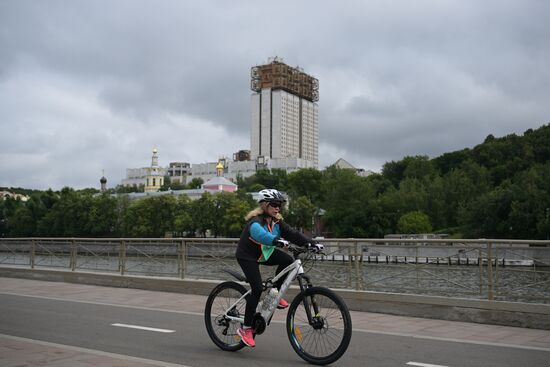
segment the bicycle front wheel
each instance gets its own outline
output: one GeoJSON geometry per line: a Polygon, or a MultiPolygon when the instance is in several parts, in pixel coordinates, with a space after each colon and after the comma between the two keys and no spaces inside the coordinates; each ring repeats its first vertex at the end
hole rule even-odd
{"type": "Polygon", "coordinates": [[[240,323],[226,317],[226,313],[234,317],[244,317],[246,304],[245,298],[236,304],[235,304],[246,292],[246,288],[238,283],[229,281],[230,282],[224,282],[215,287],[207,299],[205,310],[205,323],[208,334],[214,343],[223,350],[230,351],[237,351],[245,346],[240,337],[237,333],[237,329],[240,327],[240,323]],[[229,309],[234,304],[236,305],[229,309]]]}
{"type": "Polygon", "coordinates": [[[348,308],[340,296],[328,289],[321,287],[311,287],[294,299],[288,311],[286,324],[288,337],[293,348],[298,355],[307,362],[318,365],[324,365],[332,363],[340,358],[347,349],[351,339],[352,329],[352,323],[348,308]],[[311,316],[311,320],[307,317],[306,304],[311,316]]]}

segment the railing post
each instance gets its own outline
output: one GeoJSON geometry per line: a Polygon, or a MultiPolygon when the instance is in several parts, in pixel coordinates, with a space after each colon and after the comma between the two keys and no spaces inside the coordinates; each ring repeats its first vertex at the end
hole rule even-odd
{"type": "MultiPolygon", "coordinates": [[[[347,251],[348,257],[347,266],[348,264],[348,274],[349,274],[347,287],[351,290],[353,282],[352,279],[353,268],[352,265],[352,253],[351,246],[348,245],[350,244],[346,244],[347,251]]],[[[345,259],[344,251],[342,251],[342,260],[344,263],[345,259]]],[[[338,242],[338,243],[338,247],[340,250],[341,246],[340,242],[338,242]]]]}
{"type": "MultiPolygon", "coordinates": [[[[480,297],[483,293],[483,263],[482,250],[480,247],[478,250],[478,257],[479,277],[479,291],[480,297]]],[[[482,245],[480,244],[479,244],[480,246],[482,245]]]]}
{"type": "Polygon", "coordinates": [[[179,276],[181,279],[185,279],[186,263],[186,244],[185,240],[181,240],[180,247],[178,253],[178,268],[179,276]]]}
{"type": "Polygon", "coordinates": [[[494,254],[495,264],[493,276],[493,287],[497,289],[498,291],[499,275],[499,269],[498,260],[499,248],[500,247],[496,246],[494,248],[494,254]]]}
{"type": "Polygon", "coordinates": [[[354,256],[355,264],[355,268],[356,286],[356,290],[360,290],[361,288],[360,267],[360,261],[359,244],[357,240],[355,240],[355,246],[354,244],[355,252],[354,256]]]}
{"type": "Polygon", "coordinates": [[[126,250],[125,242],[123,239],[120,244],[119,253],[119,270],[121,275],[124,275],[125,273],[126,252],[126,250]]]}
{"type": "Polygon", "coordinates": [[[416,287],[418,288],[420,287],[419,272],[418,270],[419,266],[418,262],[419,248],[418,244],[415,244],[415,267],[416,283],[416,287]]]}
{"type": "Polygon", "coordinates": [[[31,269],[34,269],[35,267],[35,257],[36,245],[35,240],[32,240],[31,243],[31,250],[30,263],[31,269]]]}
{"type": "Polygon", "coordinates": [[[488,242],[487,245],[487,255],[488,269],[487,267],[488,273],[488,299],[490,300],[494,300],[493,276],[492,261],[492,243],[488,242]]]}
{"type": "Polygon", "coordinates": [[[70,249],[70,265],[71,271],[75,271],[76,267],[76,247],[75,240],[73,239],[71,240],[70,249]]]}

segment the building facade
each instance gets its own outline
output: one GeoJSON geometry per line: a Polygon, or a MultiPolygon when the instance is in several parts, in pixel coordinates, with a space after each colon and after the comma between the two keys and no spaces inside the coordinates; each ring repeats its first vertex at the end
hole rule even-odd
{"type": "Polygon", "coordinates": [[[183,185],[187,183],[187,177],[191,172],[191,167],[189,163],[185,162],[170,162],[168,167],[166,171],[168,177],[170,177],[170,183],[177,183],[183,185]]]}
{"type": "Polygon", "coordinates": [[[166,169],[158,165],[158,152],[155,147],[151,160],[151,167],[135,168],[128,168],[126,171],[128,176],[120,182],[124,186],[144,186],[144,190],[147,192],[157,192],[164,183],[164,177],[167,171],[166,169]]]}
{"type": "Polygon", "coordinates": [[[161,187],[164,183],[165,170],[158,165],[158,152],[156,148],[153,151],[151,166],[147,168],[147,174],[145,178],[146,182],[144,190],[146,192],[155,192],[159,191],[161,187]]]}
{"type": "Polygon", "coordinates": [[[253,92],[251,96],[251,159],[254,160],[259,157],[265,157],[271,159],[297,158],[306,161],[312,162],[314,167],[318,167],[318,145],[319,141],[318,112],[319,84],[317,79],[304,73],[301,69],[291,67],[285,64],[279,58],[274,58],[269,64],[252,67],[251,72],[251,88],[253,92]]]}

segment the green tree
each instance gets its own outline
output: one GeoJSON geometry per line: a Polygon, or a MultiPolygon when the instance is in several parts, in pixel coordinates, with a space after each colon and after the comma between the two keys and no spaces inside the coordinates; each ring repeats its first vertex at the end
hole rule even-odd
{"type": "Polygon", "coordinates": [[[36,223],[31,212],[27,206],[23,205],[17,208],[13,214],[10,219],[10,226],[9,233],[10,237],[25,237],[34,236],[36,229],[36,223]]]}
{"type": "Polygon", "coordinates": [[[465,214],[465,236],[470,237],[504,238],[510,235],[511,230],[508,227],[508,219],[512,204],[513,198],[513,193],[508,182],[494,190],[482,195],[470,204],[465,214]]]}
{"type": "Polygon", "coordinates": [[[216,205],[218,214],[216,216],[216,226],[219,234],[228,237],[239,237],[246,222],[244,218],[246,215],[256,204],[248,198],[243,198],[231,193],[220,193],[215,196],[216,205]]]}
{"type": "Polygon", "coordinates": [[[131,202],[126,212],[125,219],[125,232],[132,237],[164,237],[165,234],[172,231],[174,227],[174,214],[176,206],[176,197],[169,195],[161,195],[147,198],[131,202]]]}
{"type": "Polygon", "coordinates": [[[354,171],[343,169],[332,168],[327,168],[324,173],[325,177],[324,185],[325,199],[322,207],[326,210],[324,219],[332,235],[338,237],[366,237],[370,234],[366,231],[372,220],[373,216],[372,203],[375,198],[375,191],[369,180],[365,178],[357,176],[354,171]]]}
{"type": "Polygon", "coordinates": [[[143,184],[137,185],[136,184],[129,186],[117,185],[114,189],[110,189],[109,192],[114,193],[122,194],[126,193],[143,192],[145,187],[143,184]]]}
{"type": "Polygon", "coordinates": [[[13,217],[15,213],[19,207],[23,206],[23,201],[14,199],[9,197],[1,200],[0,203],[0,230],[2,230],[2,236],[4,237],[10,235],[10,228],[13,227],[13,217]]]}
{"type": "Polygon", "coordinates": [[[414,156],[416,157],[407,156],[399,161],[391,161],[384,164],[382,170],[382,175],[391,182],[396,187],[398,187],[401,181],[405,178],[420,178],[426,175],[433,174],[431,173],[435,170],[426,156],[414,156]]]}
{"type": "Polygon", "coordinates": [[[164,179],[163,184],[160,189],[160,191],[179,190],[183,190],[188,188],[186,184],[181,183],[178,181],[173,182],[170,176],[164,176],[164,179]]]}
{"type": "Polygon", "coordinates": [[[87,225],[90,235],[100,237],[114,237],[120,235],[120,228],[118,224],[117,204],[117,200],[107,193],[104,193],[93,198],[87,225]]]}
{"type": "Polygon", "coordinates": [[[405,214],[399,218],[398,223],[398,232],[406,234],[412,234],[429,233],[433,230],[428,216],[420,211],[412,211],[405,214]]]}
{"type": "Polygon", "coordinates": [[[432,161],[435,168],[439,171],[442,176],[446,174],[453,169],[455,169],[461,165],[465,161],[470,158],[471,154],[470,150],[466,148],[462,150],[453,152],[445,153],[442,155],[433,159],[432,161]]]}
{"type": "Polygon", "coordinates": [[[202,187],[202,185],[204,182],[202,178],[194,178],[187,184],[187,188],[190,189],[198,189],[202,187]]]}
{"type": "Polygon", "coordinates": [[[510,230],[510,234],[511,238],[521,238],[544,239],[549,235],[546,227],[548,224],[548,215],[550,203],[550,162],[543,165],[535,165],[528,170],[522,172],[515,177],[511,187],[513,200],[512,201],[507,226],[510,230]]]}
{"type": "Polygon", "coordinates": [[[285,218],[292,226],[300,228],[307,231],[312,231],[313,219],[317,211],[316,206],[312,204],[308,197],[304,196],[301,196],[291,201],[289,207],[289,211],[285,214],[285,218]]]}
{"type": "Polygon", "coordinates": [[[435,175],[436,171],[432,163],[427,156],[417,156],[413,157],[407,157],[403,160],[406,162],[406,167],[403,173],[403,178],[411,178],[422,179],[426,177],[426,176],[431,177],[435,175]]]}
{"type": "Polygon", "coordinates": [[[65,187],[60,191],[58,199],[39,222],[38,227],[40,232],[47,236],[74,237],[90,235],[88,226],[89,222],[89,216],[92,204],[92,193],[87,191],[83,192],[78,192],[71,188],[65,187]]]}
{"type": "Polygon", "coordinates": [[[248,192],[258,192],[267,188],[264,185],[257,183],[253,184],[252,184],[249,189],[250,191],[248,192]]]}
{"type": "Polygon", "coordinates": [[[21,202],[13,214],[10,219],[10,236],[16,237],[20,237],[39,236],[38,223],[45,214],[46,210],[44,205],[40,199],[40,194],[33,194],[27,202],[21,202]]]}
{"type": "Polygon", "coordinates": [[[167,176],[164,176],[163,184],[160,188],[159,191],[168,191],[170,188],[171,184],[171,180],[170,176],[166,175],[167,176]]]}
{"type": "Polygon", "coordinates": [[[270,169],[272,170],[264,169],[258,169],[255,175],[255,183],[262,185],[266,188],[275,189],[282,191],[286,191],[287,187],[287,172],[282,169],[270,169]]]}
{"type": "Polygon", "coordinates": [[[190,213],[195,230],[198,233],[203,237],[206,237],[206,232],[211,229],[212,229],[214,221],[219,219],[215,217],[216,207],[212,196],[209,192],[205,192],[200,198],[192,202],[191,207],[191,213],[190,213]]]}
{"type": "Polygon", "coordinates": [[[191,200],[185,195],[181,195],[177,201],[176,207],[174,215],[174,226],[173,230],[179,236],[187,237],[188,236],[194,236],[195,228],[192,221],[191,212],[191,200]]]}
{"type": "Polygon", "coordinates": [[[289,194],[294,198],[304,197],[308,199],[308,201],[318,206],[323,201],[324,195],[322,190],[323,174],[322,172],[312,168],[307,168],[298,170],[289,174],[287,181],[289,194]]]}
{"type": "Polygon", "coordinates": [[[223,235],[227,233],[227,228],[230,224],[226,222],[226,216],[229,209],[236,205],[238,200],[235,194],[227,192],[220,192],[213,195],[213,208],[214,206],[213,217],[211,228],[212,234],[216,237],[223,235]]]}

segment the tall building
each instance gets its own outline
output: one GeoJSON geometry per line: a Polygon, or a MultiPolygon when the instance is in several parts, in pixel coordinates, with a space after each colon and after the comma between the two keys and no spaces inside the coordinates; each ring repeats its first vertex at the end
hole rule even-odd
{"type": "Polygon", "coordinates": [[[311,163],[314,167],[318,167],[318,144],[319,140],[318,115],[319,84],[317,79],[305,73],[299,68],[294,68],[284,64],[280,58],[273,58],[269,64],[251,67],[251,88],[253,92],[251,98],[252,113],[251,140],[251,159],[255,160],[261,157],[273,159],[298,158],[311,163]]]}

